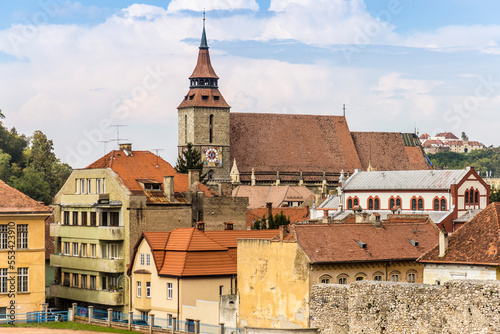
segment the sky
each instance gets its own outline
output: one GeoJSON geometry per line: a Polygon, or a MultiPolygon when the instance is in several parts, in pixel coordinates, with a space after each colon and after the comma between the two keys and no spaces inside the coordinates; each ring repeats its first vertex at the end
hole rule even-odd
{"type": "Polygon", "coordinates": [[[83,168],[117,146],[117,142],[132,142],[134,150],[151,150],[175,166],[177,157],[177,107],[189,88],[188,78],[195,67],[201,35],[204,8],[206,12],[206,29],[212,64],[219,77],[219,89],[233,112],[289,113],[296,114],[342,115],[344,105],[350,131],[379,131],[428,133],[433,136],[439,132],[467,133],[469,139],[496,146],[500,145],[500,30],[500,2],[495,0],[213,0],[147,0],[140,2],[125,0],[18,0],[0,2],[0,108],[6,117],[3,121],[6,126],[28,135],[40,129],[53,141],[56,155],[74,168],[83,168]]]}

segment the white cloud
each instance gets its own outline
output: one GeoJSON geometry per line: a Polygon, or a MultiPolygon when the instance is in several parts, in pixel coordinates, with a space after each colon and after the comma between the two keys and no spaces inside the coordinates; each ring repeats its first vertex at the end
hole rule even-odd
{"type": "Polygon", "coordinates": [[[171,11],[189,10],[196,11],[200,12],[204,10],[224,10],[247,9],[257,11],[259,8],[259,6],[255,0],[212,0],[208,1],[190,0],[172,0],[168,6],[168,10],[171,11]]]}
{"type": "Polygon", "coordinates": [[[371,90],[382,93],[386,97],[390,97],[396,95],[402,95],[405,97],[415,94],[424,94],[428,93],[435,87],[443,83],[439,81],[422,80],[412,79],[406,79],[402,78],[402,73],[393,72],[388,74],[387,74],[380,77],[377,85],[371,87],[371,90]]]}

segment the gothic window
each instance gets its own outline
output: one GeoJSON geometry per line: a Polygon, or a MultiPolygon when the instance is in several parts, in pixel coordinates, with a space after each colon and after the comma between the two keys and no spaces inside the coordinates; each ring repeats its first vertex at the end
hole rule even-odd
{"type": "Polygon", "coordinates": [[[475,195],[475,199],[474,203],[477,204],[479,204],[479,192],[480,191],[476,190],[475,195]]]}
{"type": "Polygon", "coordinates": [[[391,209],[395,206],[395,202],[394,198],[391,198],[389,204],[389,209],[391,209]]]}
{"type": "Polygon", "coordinates": [[[379,198],[375,198],[374,202],[374,206],[375,210],[379,210],[380,208],[380,202],[379,198]]]}
{"type": "Polygon", "coordinates": [[[348,209],[351,210],[353,206],[353,202],[352,199],[349,198],[347,202],[348,206],[348,209]]]}
{"type": "Polygon", "coordinates": [[[423,210],[423,200],[424,199],[420,198],[418,200],[418,210],[421,211],[423,210]]]}
{"type": "Polygon", "coordinates": [[[368,200],[368,208],[369,210],[373,210],[374,205],[373,200],[374,199],[370,198],[368,200]]]}
{"type": "Polygon", "coordinates": [[[416,198],[413,198],[411,201],[411,207],[413,211],[416,211],[417,209],[417,202],[416,198]]]}
{"type": "Polygon", "coordinates": [[[437,199],[434,199],[434,211],[439,211],[439,199],[435,198],[437,199]]]}
{"type": "Polygon", "coordinates": [[[465,192],[465,204],[468,204],[469,202],[469,192],[467,189],[465,192]]]}
{"type": "Polygon", "coordinates": [[[402,199],[398,198],[396,200],[396,206],[399,206],[401,209],[401,200],[402,199]]]}
{"type": "Polygon", "coordinates": [[[358,198],[354,198],[354,203],[353,201],[354,206],[358,206],[359,205],[359,201],[358,198]]]}
{"type": "Polygon", "coordinates": [[[443,197],[443,199],[441,199],[441,211],[446,211],[446,201],[443,197]]]}
{"type": "Polygon", "coordinates": [[[209,142],[212,143],[213,143],[213,123],[214,115],[212,115],[214,114],[210,115],[209,120],[209,142]]]}
{"type": "Polygon", "coordinates": [[[469,203],[472,204],[474,203],[474,192],[471,188],[470,193],[470,198],[469,203]]]}

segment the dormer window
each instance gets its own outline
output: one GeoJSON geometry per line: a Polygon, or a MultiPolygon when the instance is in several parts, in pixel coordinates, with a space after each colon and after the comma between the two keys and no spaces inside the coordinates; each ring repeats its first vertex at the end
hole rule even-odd
{"type": "Polygon", "coordinates": [[[189,96],[189,100],[193,100],[194,98],[194,94],[193,94],[189,96]]]}
{"type": "Polygon", "coordinates": [[[147,190],[161,190],[161,184],[159,183],[145,183],[144,185],[144,189],[147,190]]]}
{"type": "Polygon", "coordinates": [[[202,95],[202,100],[204,101],[208,101],[208,98],[210,98],[206,95],[202,95]]]}
{"type": "Polygon", "coordinates": [[[214,100],[215,101],[219,101],[220,100],[220,96],[213,96],[214,100]]]}

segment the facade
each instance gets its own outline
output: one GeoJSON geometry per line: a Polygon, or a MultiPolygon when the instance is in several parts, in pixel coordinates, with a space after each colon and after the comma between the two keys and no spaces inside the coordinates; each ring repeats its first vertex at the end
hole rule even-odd
{"type": "Polygon", "coordinates": [[[211,64],[205,30],[203,29],[197,64],[191,76],[189,90],[178,107],[178,149],[180,154],[188,143],[192,143],[202,154],[203,161],[212,183],[228,182],[234,185],[304,185],[318,193],[325,193],[336,185],[342,169],[347,173],[353,173],[355,169],[400,170],[432,168],[421,147],[418,137],[411,133],[350,132],[345,116],[282,114],[247,113],[230,112],[230,107],[225,101],[218,89],[218,78],[211,64]]]}
{"type": "Polygon", "coordinates": [[[308,328],[310,324],[310,314],[309,310],[311,289],[314,284],[323,283],[347,284],[361,280],[370,280],[404,282],[423,282],[423,274],[422,265],[414,261],[438,242],[438,230],[431,221],[419,222],[336,224],[306,225],[291,225],[288,234],[285,228],[280,229],[280,236],[270,240],[238,239],[238,288],[240,296],[239,326],[274,328],[308,328]]]}
{"type": "Polygon", "coordinates": [[[84,169],[74,170],[54,199],[55,209],[55,224],[50,225],[51,234],[55,239],[55,253],[51,255],[51,264],[55,269],[56,283],[51,286],[51,295],[56,297],[59,308],[67,308],[73,301],[83,306],[89,304],[102,309],[112,308],[118,311],[128,311],[129,299],[126,271],[129,264],[133,245],[144,230],[155,231],[168,231],[178,227],[192,227],[196,221],[202,220],[206,208],[211,210],[207,217],[207,229],[224,229],[224,222],[233,222],[234,229],[246,229],[246,200],[220,197],[214,197],[214,193],[198,182],[198,174],[179,174],[164,160],[149,151],[133,151],[130,144],[122,144],[120,150],[112,151],[84,169]]]}
{"type": "Polygon", "coordinates": [[[423,134],[419,138],[426,153],[431,154],[448,151],[459,153],[466,153],[475,150],[483,149],[485,148],[483,144],[477,141],[471,141],[466,137],[461,140],[452,133],[449,132],[435,134],[437,136],[432,137],[427,134],[423,134]]]}
{"type": "Polygon", "coordinates": [[[178,228],[170,232],[144,232],[139,239],[134,249],[131,265],[127,273],[131,276],[132,292],[132,305],[134,313],[145,317],[150,312],[154,314],[156,318],[169,319],[174,317],[194,326],[194,321],[198,320],[205,324],[218,325],[222,320],[227,327],[236,327],[236,323],[227,323],[227,315],[221,301],[228,295],[237,295],[236,263],[236,242],[238,238],[271,238],[278,234],[277,230],[257,231],[238,231],[234,230],[212,231],[201,231],[196,228],[178,228]]]}
{"type": "Polygon", "coordinates": [[[390,212],[398,209],[402,213],[425,214],[434,215],[447,212],[450,214],[440,216],[442,220],[436,222],[444,226],[448,232],[453,232],[464,223],[457,219],[473,210],[484,209],[489,203],[490,186],[470,167],[462,170],[370,171],[366,172],[360,171],[356,172],[343,182],[339,188],[337,196],[333,196],[321,204],[312,214],[312,218],[319,218],[323,216],[325,211],[333,218],[355,208],[371,211],[383,211],[390,212]]]}
{"type": "Polygon", "coordinates": [[[424,265],[424,283],[429,284],[440,284],[453,279],[500,280],[500,257],[499,253],[500,237],[500,203],[492,203],[464,225],[456,232],[449,236],[445,233],[441,234],[439,244],[420,257],[418,261],[424,265]]]}
{"type": "Polygon", "coordinates": [[[15,319],[15,315],[44,310],[45,298],[45,238],[45,220],[52,214],[50,209],[13,188],[0,179],[0,295],[0,319],[9,321],[15,319]]]}

